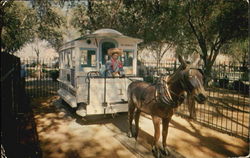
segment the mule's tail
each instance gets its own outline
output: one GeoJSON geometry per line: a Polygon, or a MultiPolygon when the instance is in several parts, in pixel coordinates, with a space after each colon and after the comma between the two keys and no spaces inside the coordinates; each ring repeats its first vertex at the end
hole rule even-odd
{"type": "MultiPolygon", "coordinates": [[[[131,100],[131,83],[130,83],[127,90],[127,95],[128,107],[131,100]]],[[[135,81],[133,81],[129,78],[132,82],[133,83],[135,81]]]]}

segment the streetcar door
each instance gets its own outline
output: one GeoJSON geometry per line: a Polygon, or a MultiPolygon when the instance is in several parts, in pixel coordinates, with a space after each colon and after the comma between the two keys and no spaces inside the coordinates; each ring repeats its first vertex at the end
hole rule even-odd
{"type": "Polygon", "coordinates": [[[105,65],[107,60],[109,60],[110,56],[109,58],[107,51],[109,50],[107,49],[114,48],[115,48],[115,44],[112,42],[103,42],[101,48],[101,56],[100,54],[101,60],[100,58],[101,65],[105,65]]]}

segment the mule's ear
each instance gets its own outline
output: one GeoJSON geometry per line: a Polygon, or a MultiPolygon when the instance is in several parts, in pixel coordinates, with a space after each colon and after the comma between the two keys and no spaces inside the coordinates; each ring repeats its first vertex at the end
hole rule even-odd
{"type": "Polygon", "coordinates": [[[178,54],[178,59],[181,64],[185,70],[186,66],[187,68],[187,63],[183,60],[182,56],[178,54]]]}
{"type": "Polygon", "coordinates": [[[192,65],[193,67],[197,66],[197,65],[200,60],[200,55],[197,53],[193,55],[193,60],[192,65]]]}

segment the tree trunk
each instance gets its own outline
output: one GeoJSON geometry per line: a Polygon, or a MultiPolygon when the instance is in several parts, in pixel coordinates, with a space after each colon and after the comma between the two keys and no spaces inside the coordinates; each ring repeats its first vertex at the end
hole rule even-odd
{"type": "Polygon", "coordinates": [[[157,59],[157,66],[156,64],[157,72],[158,77],[159,75],[159,71],[160,63],[160,59],[157,59]]]}
{"type": "Polygon", "coordinates": [[[209,82],[210,80],[211,82],[212,77],[213,77],[211,73],[212,73],[212,66],[213,64],[211,62],[207,61],[207,62],[204,66],[204,74],[205,78],[204,83],[205,87],[207,87],[209,82]]]}
{"type": "MultiPolygon", "coordinates": [[[[95,27],[96,25],[95,26],[95,21],[93,17],[93,13],[92,15],[93,11],[93,8],[92,10],[93,4],[94,2],[90,1],[92,0],[88,0],[88,8],[87,13],[90,19],[90,21],[91,25],[95,27]]],[[[92,28],[95,30],[96,30],[96,28],[92,28]]]]}

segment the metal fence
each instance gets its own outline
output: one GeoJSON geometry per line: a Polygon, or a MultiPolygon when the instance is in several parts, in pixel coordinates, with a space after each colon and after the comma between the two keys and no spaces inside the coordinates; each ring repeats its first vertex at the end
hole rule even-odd
{"type": "MultiPolygon", "coordinates": [[[[212,78],[206,90],[209,95],[207,103],[205,104],[195,104],[195,114],[193,119],[202,124],[209,127],[244,139],[249,141],[249,115],[250,109],[249,105],[250,101],[249,96],[249,88],[248,69],[234,64],[223,64],[213,65],[212,78]]],[[[57,95],[57,90],[59,89],[59,85],[56,79],[59,75],[58,68],[58,61],[51,59],[41,60],[37,62],[37,60],[22,60],[22,64],[26,64],[26,88],[27,94],[31,97],[43,97],[53,95],[57,95]]],[[[154,82],[156,74],[168,75],[173,73],[179,65],[175,62],[160,63],[159,67],[157,68],[155,63],[150,63],[140,63],[138,70],[139,75],[143,77],[145,81],[154,82]]],[[[186,117],[190,117],[190,114],[187,102],[178,108],[176,113],[181,116],[186,117]]]]}
{"type": "MultiPolygon", "coordinates": [[[[221,63],[213,66],[212,77],[208,87],[205,88],[209,96],[208,100],[205,104],[201,104],[195,103],[195,112],[193,116],[193,119],[202,124],[206,126],[241,138],[245,140],[249,141],[250,112],[249,85],[249,77],[248,79],[249,72],[248,68],[238,65],[230,63],[229,64],[221,63]]],[[[178,64],[174,62],[170,63],[161,63],[158,69],[155,63],[142,63],[139,67],[139,74],[144,77],[145,81],[154,82],[154,74],[171,74],[178,66],[178,64]]],[[[191,112],[189,110],[187,99],[184,104],[177,109],[176,114],[185,117],[190,117],[191,112]]]]}
{"type": "Polygon", "coordinates": [[[6,150],[5,151],[5,156],[10,157],[17,158],[21,157],[40,158],[41,156],[41,151],[39,145],[38,137],[32,111],[29,102],[28,98],[26,95],[24,85],[24,81],[21,77],[21,69],[20,60],[18,57],[2,52],[4,53],[0,53],[1,57],[1,119],[1,156],[3,156],[2,149],[6,150]]]}
{"type": "Polygon", "coordinates": [[[25,76],[26,86],[25,84],[27,94],[32,98],[43,97],[54,95],[56,95],[59,88],[59,84],[57,81],[59,74],[58,64],[58,60],[54,59],[33,60],[27,59],[22,59],[21,64],[22,62],[22,67],[25,71],[25,76]]]}

